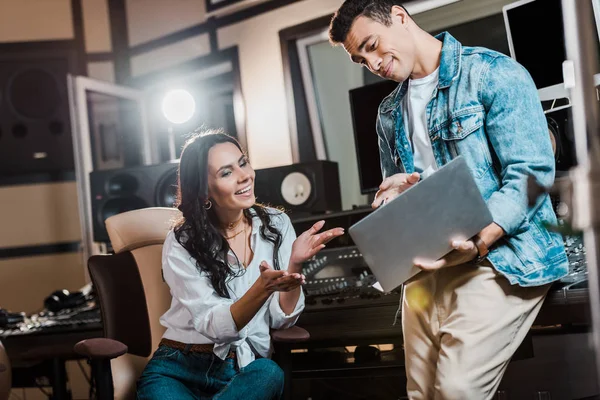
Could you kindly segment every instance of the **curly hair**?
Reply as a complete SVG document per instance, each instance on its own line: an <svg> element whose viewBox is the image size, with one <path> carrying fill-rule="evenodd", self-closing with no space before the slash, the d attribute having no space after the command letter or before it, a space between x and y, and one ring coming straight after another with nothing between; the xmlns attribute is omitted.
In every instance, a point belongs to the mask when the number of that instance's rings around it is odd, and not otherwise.
<svg viewBox="0 0 600 400"><path fill-rule="evenodd" d="M391 22L391 18L390 14L393 6L400 6L410 15L400 0L346 0L333 16L329 28L329 38L331 43L335 45L345 42L352 25L358 16L364 16L369 18L386 26L390 26Z"/></svg>
<svg viewBox="0 0 600 400"><path fill-rule="evenodd" d="M238 275L229 265L226 261L230 246L219 229L219 221L213 207L207 210L204 205L209 198L208 191L208 155L211 148L219 143L231 143L243 151L238 141L221 130L195 130L185 144L182 153L178 172L177 207L182 213L182 218L175 222L174 231L176 239L188 252L195 261L197 269L207 275L214 289L220 297L230 298L227 282ZM273 268L279 270L279 251L282 241L282 234L272 223L273 214L260 204L256 204L242 212L244 216L249 223L256 217L262 221L260 232L261 237L273 244Z"/></svg>

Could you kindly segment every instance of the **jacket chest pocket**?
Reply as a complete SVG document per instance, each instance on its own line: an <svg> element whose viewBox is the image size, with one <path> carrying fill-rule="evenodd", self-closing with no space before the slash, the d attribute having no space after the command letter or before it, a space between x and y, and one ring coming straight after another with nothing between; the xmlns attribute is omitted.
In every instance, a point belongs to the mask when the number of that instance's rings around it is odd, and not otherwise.
<svg viewBox="0 0 600 400"><path fill-rule="evenodd" d="M468 113L457 113L441 125L440 136L452 158L462 155L471 169L475 178L480 178L488 171L492 164L492 159L488 143L484 129L484 116L483 111Z"/></svg>

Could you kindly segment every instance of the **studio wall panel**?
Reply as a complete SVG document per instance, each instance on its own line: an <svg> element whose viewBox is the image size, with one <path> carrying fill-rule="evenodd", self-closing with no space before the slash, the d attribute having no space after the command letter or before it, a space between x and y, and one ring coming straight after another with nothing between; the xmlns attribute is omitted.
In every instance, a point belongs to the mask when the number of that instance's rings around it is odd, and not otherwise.
<svg viewBox="0 0 600 400"><path fill-rule="evenodd" d="M2 227L0 231L0 248L9 248L81 241L77 196L76 182L57 183L9 186L0 188L0 219Z"/></svg>
<svg viewBox="0 0 600 400"><path fill-rule="evenodd" d="M88 76L91 78L108 82L115 83L115 75L114 62L110 61L100 61L98 62L89 62L87 66L88 70Z"/></svg>
<svg viewBox="0 0 600 400"><path fill-rule="evenodd" d="M43 306L44 299L55 290L64 289L75 292L85 285L84 269L80 252L29 257L0 259L0 307L16 312L22 311L29 313L40 311Z"/></svg>
<svg viewBox="0 0 600 400"><path fill-rule="evenodd" d="M205 21L204 1L196 0L126 0L126 4L128 24L129 45L134 46L163 36L201 23Z"/></svg>
<svg viewBox="0 0 600 400"><path fill-rule="evenodd" d="M72 19L71 0L0 0L0 42L15 42L38 41L73 39L74 33Z"/></svg>
<svg viewBox="0 0 600 400"><path fill-rule="evenodd" d="M108 52L112 51L110 24L108 9L108 0L82 0L85 47L87 53L98 52Z"/></svg>
<svg viewBox="0 0 600 400"><path fill-rule="evenodd" d="M131 72L134 77L157 71L209 54L210 50L209 38L207 34L202 34L178 42L174 44L158 48L148 52L133 56L131 59Z"/></svg>

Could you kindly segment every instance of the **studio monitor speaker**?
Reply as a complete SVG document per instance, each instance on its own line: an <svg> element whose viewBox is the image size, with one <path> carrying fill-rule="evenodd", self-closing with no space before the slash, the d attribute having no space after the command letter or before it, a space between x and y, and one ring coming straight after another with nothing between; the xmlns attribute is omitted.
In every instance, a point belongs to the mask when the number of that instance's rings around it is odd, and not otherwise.
<svg viewBox="0 0 600 400"><path fill-rule="evenodd" d="M337 163L329 161L315 161L317 162L301 163L278 167L256 170L255 191L257 202L272 206L282 207L289 213L297 216L341 210L341 197L338 168Z"/></svg>
<svg viewBox="0 0 600 400"><path fill-rule="evenodd" d="M105 226L105 220L109 217L124 212L149 207L172 207L175 201L177 182L177 172L179 163L169 163L90 172L90 180L94 242L108 242L109 238Z"/></svg>
<svg viewBox="0 0 600 400"><path fill-rule="evenodd" d="M4 51L0 53L0 175L9 175L67 171L74 170L74 163L67 84L67 74L77 72L77 58L75 50L69 49L44 50L40 44L40 48L25 47L23 51Z"/></svg>
<svg viewBox="0 0 600 400"><path fill-rule="evenodd" d="M572 120L572 112L571 107L569 107L546 113L546 117L550 136L552 141L555 157L556 167L556 171L561 172L568 171L577 164L573 137Z"/></svg>

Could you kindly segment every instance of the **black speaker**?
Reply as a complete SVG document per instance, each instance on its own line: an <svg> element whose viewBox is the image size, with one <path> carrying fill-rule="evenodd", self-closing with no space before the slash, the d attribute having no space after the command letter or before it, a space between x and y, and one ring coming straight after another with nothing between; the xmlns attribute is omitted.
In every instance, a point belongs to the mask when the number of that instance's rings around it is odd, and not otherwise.
<svg viewBox="0 0 600 400"><path fill-rule="evenodd" d="M90 181L94 240L98 242L108 242L109 238L105 226L105 220L109 217L124 212L147 207L173 207L176 197L178 162L91 172Z"/></svg>
<svg viewBox="0 0 600 400"><path fill-rule="evenodd" d="M572 123L572 111L570 107L548 112L546 115L549 133L553 142L556 166L556 170L561 172L569 170L577 164Z"/></svg>
<svg viewBox="0 0 600 400"><path fill-rule="evenodd" d="M67 73L77 73L77 53L71 49L48 50L41 47L24 51L12 51L0 52L0 175L10 175L67 171L74 170L74 163L67 84Z"/></svg>
<svg viewBox="0 0 600 400"><path fill-rule="evenodd" d="M257 202L273 206L279 206L295 216L341 210L341 197L338 168L337 163L329 161L316 161L318 162L303 163L271 168L256 170L255 191Z"/></svg>

